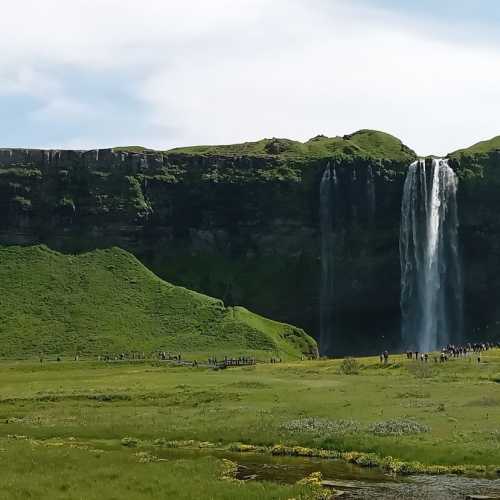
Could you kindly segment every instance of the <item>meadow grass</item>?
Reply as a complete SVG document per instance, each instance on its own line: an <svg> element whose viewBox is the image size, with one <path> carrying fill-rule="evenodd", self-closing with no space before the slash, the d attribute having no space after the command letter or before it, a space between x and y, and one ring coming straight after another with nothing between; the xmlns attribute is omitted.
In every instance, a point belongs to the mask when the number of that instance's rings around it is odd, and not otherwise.
<svg viewBox="0 0 500 500"><path fill-rule="evenodd" d="M67 438L119 440L127 436L146 441L163 440L193 440L226 445L237 442L267 446L282 443L288 446L301 446L348 451L354 450L429 464L455 464L500 465L500 350L493 350L483 355L481 365L470 358L429 365L430 373L423 378L412 368L416 362L393 356L390 366L381 366L375 358L360 358L360 373L345 375L339 368L342 360L294 362L215 371L201 368L185 368L146 363L48 362L4 362L0 364L0 436L25 435L38 439ZM302 419L316 419L334 422L316 432L290 423Z"/></svg>
<svg viewBox="0 0 500 500"><path fill-rule="evenodd" d="M86 443L71 442L67 444L55 441L43 443L31 440L15 439L0 439L0 462L2 469L2 497L11 500L40 499L80 500L123 499L157 499L174 498L178 499L213 498L230 500L239 498L251 500L265 498L283 499L316 497L314 490L304 485L284 485L260 482L241 483L227 474L227 463L214 457L206 456L195 459L159 460L155 456L132 449L93 446Z"/></svg>

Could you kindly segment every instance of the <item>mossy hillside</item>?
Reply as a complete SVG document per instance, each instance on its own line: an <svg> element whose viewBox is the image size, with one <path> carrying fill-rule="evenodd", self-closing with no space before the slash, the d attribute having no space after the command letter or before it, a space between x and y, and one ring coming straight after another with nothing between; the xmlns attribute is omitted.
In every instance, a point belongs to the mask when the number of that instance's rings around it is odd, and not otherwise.
<svg viewBox="0 0 500 500"><path fill-rule="evenodd" d="M472 195L477 195L478 199L482 199L486 191L492 191L497 189L500 185L500 178L498 175L498 169L500 165L500 135L491 139L479 142L467 148L460 149L448 155L452 166L456 171L461 181L461 187L471 192Z"/></svg>
<svg viewBox="0 0 500 500"><path fill-rule="evenodd" d="M226 308L221 301L160 280L128 252L115 248L75 256L63 255L42 246L30 247L6 247L0 249L0 340L0 355L5 356L28 356L40 353L49 354L69 353L100 354L107 352L166 350L201 355L237 355L252 354L266 357L273 354L296 357L314 350L315 344L302 330L261 318L242 308Z"/></svg>
<svg viewBox="0 0 500 500"><path fill-rule="evenodd" d="M454 158L466 156L472 156L486 154L496 151L500 151L500 136L497 136L487 140L481 141L467 148L460 149L450 154L449 156Z"/></svg>
<svg viewBox="0 0 500 500"><path fill-rule="evenodd" d="M230 145L206 146L198 146L172 149L167 153L181 153L193 155L248 156L274 155L286 158L293 157L341 157L346 156L399 161L410 160L416 156L414 152L395 137L383 132L365 129L342 137L328 137L321 135L315 137L304 143L287 139L275 138Z"/></svg>

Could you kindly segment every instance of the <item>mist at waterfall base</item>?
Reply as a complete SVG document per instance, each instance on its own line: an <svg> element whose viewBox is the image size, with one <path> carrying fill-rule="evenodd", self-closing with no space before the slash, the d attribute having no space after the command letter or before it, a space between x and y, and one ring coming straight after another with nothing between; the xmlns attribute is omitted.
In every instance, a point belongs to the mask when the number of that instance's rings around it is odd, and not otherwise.
<svg viewBox="0 0 500 500"><path fill-rule="evenodd" d="M401 214L400 241L402 337L402 348L430 352L450 343L456 344L462 342L463 292L462 279L458 243L458 229L459 225L456 199L457 181L456 175L445 159L415 161L408 170L404 186Z"/></svg>

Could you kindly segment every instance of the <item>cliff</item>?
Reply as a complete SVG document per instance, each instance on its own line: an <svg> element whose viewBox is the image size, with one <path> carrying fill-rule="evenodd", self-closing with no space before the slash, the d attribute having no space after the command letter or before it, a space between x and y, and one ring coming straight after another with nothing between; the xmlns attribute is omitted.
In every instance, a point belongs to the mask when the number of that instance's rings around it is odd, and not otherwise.
<svg viewBox="0 0 500 500"><path fill-rule="evenodd" d="M490 338L500 340L500 311L498 307L498 299L500 295L500 219L498 215L500 211L500 136L487 141L483 141L470 147L450 154L451 163L460 177L458 196L461 229L460 234L464 275L465 297L465 313L466 331L469 335L479 339Z"/></svg>
<svg viewBox="0 0 500 500"><path fill-rule="evenodd" d="M386 345L396 346L399 338L399 262L398 243L401 195L406 169L417 155L389 134L366 130L347 136L332 138L318 136L304 144L280 138L229 146L202 146L161 152L132 147L95 151L0 150L0 244L44 244L64 252L77 252L116 245L130 251L152 270L166 280L223 299L227 305L240 304L272 318L300 326L317 336L320 271L320 239L318 215L319 182L326 165L335 165L338 177L335 309L336 329L343 335L336 352L372 351ZM480 253L499 249L489 229L500 232L495 216L497 186L491 184L499 153L486 154L454 157L453 163L461 178L460 199L466 269L472 274L467 278L467 311L471 314L484 306L476 300L476 276L480 278L483 296L497 291L494 257L488 270L468 238L482 236ZM494 318L494 301L491 297L482 318Z"/></svg>

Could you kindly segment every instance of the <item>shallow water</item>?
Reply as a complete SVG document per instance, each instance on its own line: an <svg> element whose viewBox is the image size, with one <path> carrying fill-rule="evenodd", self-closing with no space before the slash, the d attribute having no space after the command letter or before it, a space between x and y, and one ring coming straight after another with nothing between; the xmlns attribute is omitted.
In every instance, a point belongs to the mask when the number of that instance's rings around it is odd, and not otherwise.
<svg viewBox="0 0 500 500"><path fill-rule="evenodd" d="M429 499L448 500L464 499L469 495L481 495L500 499L500 478L493 479L447 475L424 475L404 476L384 473L380 468L364 468L337 460L300 457L280 457L255 453L239 453L220 450L174 449L155 450L155 455L171 460L192 459L209 455L230 460L238 465L237 478L246 481L269 481L287 484L292 484L315 472L321 472L324 479L336 490L343 491L342 499L414 499L425 500Z"/></svg>

